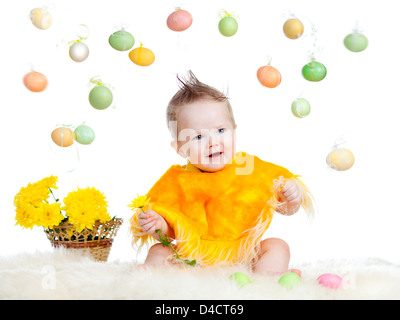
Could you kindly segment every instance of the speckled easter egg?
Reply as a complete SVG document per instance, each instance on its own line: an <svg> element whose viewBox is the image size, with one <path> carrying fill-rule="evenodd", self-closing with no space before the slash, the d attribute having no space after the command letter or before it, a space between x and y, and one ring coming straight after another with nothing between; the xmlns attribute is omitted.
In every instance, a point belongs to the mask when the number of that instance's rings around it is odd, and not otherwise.
<svg viewBox="0 0 400 320"><path fill-rule="evenodd" d="M169 29L174 31L179 32L183 31L189 28L192 24L193 19L191 14L187 11L179 8L177 8L174 12L169 15L167 19L167 25Z"/></svg>
<svg viewBox="0 0 400 320"><path fill-rule="evenodd" d="M108 108L111 104L113 100L113 95L110 89L107 87L103 85L98 85L92 89L89 94L89 101L92 106L96 109L101 110Z"/></svg>
<svg viewBox="0 0 400 320"><path fill-rule="evenodd" d="M33 71L32 71L28 73L23 77L23 82L26 88L31 91L34 92L41 92L45 90L48 84L48 82L47 77L43 74L39 72Z"/></svg>
<svg viewBox="0 0 400 320"><path fill-rule="evenodd" d="M53 20L53 19L51 15L46 9L42 8L35 8L31 10L30 14L30 18L33 25L39 29L44 30L48 29L52 24Z"/></svg>
<svg viewBox="0 0 400 320"><path fill-rule="evenodd" d="M304 31L304 27L302 22L300 20L293 18L291 18L286 21L283 26L283 31L287 38L288 37L290 39L297 39L302 35Z"/></svg>
<svg viewBox="0 0 400 320"><path fill-rule="evenodd" d="M323 80L326 76L327 72L326 68L322 63L315 61L311 61L311 62L303 66L302 70L302 74L305 79L309 81L316 82Z"/></svg>
<svg viewBox="0 0 400 320"><path fill-rule="evenodd" d="M85 43L81 42L75 42L75 43L71 45L69 50L69 54L72 60L76 62L81 62L87 59L87 58L89 54L89 49L87 45Z"/></svg>
<svg viewBox="0 0 400 320"><path fill-rule="evenodd" d="M54 143L59 146L62 147L67 147L71 146L76 138L74 132L70 129L66 127L58 127L51 133L51 137Z"/></svg>
<svg viewBox="0 0 400 320"><path fill-rule="evenodd" d="M228 37L235 35L238 30L238 24L236 19L231 16L226 16L219 21L218 27L219 31L223 36Z"/></svg>
<svg viewBox="0 0 400 320"><path fill-rule="evenodd" d="M360 33L356 32L355 32L348 35L344 38L344 46L349 50L353 52L360 52L366 49L368 45L368 40L366 36Z"/></svg>
<svg viewBox="0 0 400 320"><path fill-rule="evenodd" d="M84 124L80 125L74 130L74 132L76 136L76 141L81 144L85 145L89 145L90 144L94 141L95 137L95 133L94 133L93 129L88 126Z"/></svg>
<svg viewBox="0 0 400 320"><path fill-rule="evenodd" d="M142 46L136 48L129 52L129 57L131 61L137 65L142 66L148 66L152 64L155 60L155 56L153 52L149 49Z"/></svg>
<svg viewBox="0 0 400 320"><path fill-rule="evenodd" d="M123 51L130 50L133 46L135 42L135 40L131 33L130 33L125 30L121 30L114 32L109 38L109 43L114 50Z"/></svg>
<svg viewBox="0 0 400 320"><path fill-rule="evenodd" d="M353 153L349 150L345 148L337 148L329 153L326 159L327 164L333 169L339 171L345 171L349 169L353 166L355 159Z"/></svg>
<svg viewBox="0 0 400 320"><path fill-rule="evenodd" d="M293 115L297 117L298 118L302 118L307 116L310 112L311 108L310 109L310 104L306 99L302 98L297 98L296 100L292 102L291 108Z"/></svg>

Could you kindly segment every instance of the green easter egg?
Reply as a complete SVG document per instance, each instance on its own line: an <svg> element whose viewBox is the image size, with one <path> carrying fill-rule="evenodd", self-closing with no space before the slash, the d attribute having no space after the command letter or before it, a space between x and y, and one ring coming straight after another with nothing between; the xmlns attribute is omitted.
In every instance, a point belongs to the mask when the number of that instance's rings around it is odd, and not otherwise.
<svg viewBox="0 0 400 320"><path fill-rule="evenodd" d="M247 275L243 273L239 272L232 274L230 277L231 280L235 280L239 287L242 287L250 283L251 283L251 281Z"/></svg>
<svg viewBox="0 0 400 320"><path fill-rule="evenodd" d="M74 132L76 136L76 141L80 143L80 144L87 145L91 144L94 140L95 138L95 134L92 128L84 124L80 125L74 130Z"/></svg>
<svg viewBox="0 0 400 320"><path fill-rule="evenodd" d="M348 35L344 38L344 46L349 50L353 52L360 52L366 49L368 45L368 40L366 36L360 33L355 32Z"/></svg>
<svg viewBox="0 0 400 320"><path fill-rule="evenodd" d="M103 110L107 108L111 105L113 98L113 96L111 90L107 87L103 85L98 85L91 90L89 94L89 101L92 106L96 109L101 110Z"/></svg>
<svg viewBox="0 0 400 320"><path fill-rule="evenodd" d="M277 281L283 286L289 289L293 288L296 285L300 283L301 279L299 275L295 273L290 272L285 274Z"/></svg>
<svg viewBox="0 0 400 320"><path fill-rule="evenodd" d="M124 51L128 50L132 48L135 42L135 40L131 33L128 32L124 30L120 30L113 33L109 38L109 44L115 49L119 51Z"/></svg>
<svg viewBox="0 0 400 320"><path fill-rule="evenodd" d="M310 113L310 104L306 99L302 98L297 98L296 100L292 102L291 108L293 115L299 118L302 118L306 116Z"/></svg>
<svg viewBox="0 0 400 320"><path fill-rule="evenodd" d="M323 64L316 61L313 61L303 66L302 70L302 74L305 79L309 81L317 82L323 80L325 77L327 73L326 67Z"/></svg>
<svg viewBox="0 0 400 320"><path fill-rule="evenodd" d="M238 24L235 18L234 18L230 16L226 16L219 21L218 27L219 31L222 35L226 37L230 37L237 33L238 28Z"/></svg>

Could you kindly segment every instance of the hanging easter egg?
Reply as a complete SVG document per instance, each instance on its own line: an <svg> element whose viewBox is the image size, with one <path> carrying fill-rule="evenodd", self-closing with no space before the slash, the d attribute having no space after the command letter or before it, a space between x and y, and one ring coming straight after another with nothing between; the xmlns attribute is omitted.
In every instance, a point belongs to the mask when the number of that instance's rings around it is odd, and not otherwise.
<svg viewBox="0 0 400 320"><path fill-rule="evenodd" d="M42 30L46 30L47 29L52 25L53 19L51 15L46 9L42 8L35 8L31 10L30 15L30 19L33 25L38 28Z"/></svg>
<svg viewBox="0 0 400 320"><path fill-rule="evenodd" d="M310 113L310 104L306 99L302 98L297 98L296 100L292 102L291 108L293 115L297 117L298 118L302 118L306 116Z"/></svg>
<svg viewBox="0 0 400 320"><path fill-rule="evenodd" d="M113 100L113 95L111 91L107 86L102 85L98 85L92 89L89 94L89 101L92 106L96 109L101 110L108 108L111 104Z"/></svg>
<svg viewBox="0 0 400 320"><path fill-rule="evenodd" d="M69 54L72 60L76 62L81 62L87 59L87 58L89 54L89 49L87 45L85 43L78 41L71 45L69 50Z"/></svg>
<svg viewBox="0 0 400 320"><path fill-rule="evenodd" d="M88 126L84 124L80 125L74 130L74 132L76 136L76 141L81 144L85 145L89 145L90 144L94 141L95 137L95 133L94 133L93 129Z"/></svg>
<svg viewBox="0 0 400 320"><path fill-rule="evenodd" d="M353 166L355 159L353 153L349 150L345 148L337 148L329 153L326 159L327 164L333 169L339 171L344 171L349 169Z"/></svg>
<svg viewBox="0 0 400 320"><path fill-rule="evenodd" d="M273 67L268 64L268 65L260 67L257 71L257 77L260 83L264 86L270 88L274 88L278 86L281 82L282 77L280 73L277 69Z"/></svg>
<svg viewBox="0 0 400 320"><path fill-rule="evenodd" d="M167 19L167 25L170 30L179 32L183 31L187 29L191 26L192 22L193 21L192 16L188 11L177 8L174 12L169 15Z"/></svg>
<svg viewBox="0 0 400 320"><path fill-rule="evenodd" d="M286 21L283 26L283 31L287 38L288 37L290 39L297 39L302 35L304 31L304 27L302 22L300 20L293 18L291 18Z"/></svg>
<svg viewBox="0 0 400 320"><path fill-rule="evenodd" d="M48 85L48 81L46 76L39 72L33 71L32 71L28 73L23 77L23 82L26 88L33 92L40 92L46 89L47 85Z"/></svg>
<svg viewBox="0 0 400 320"><path fill-rule="evenodd" d="M302 74L305 79L309 81L316 82L323 80L326 77L327 71L326 67L323 64L316 61L312 61L302 67Z"/></svg>
<svg viewBox="0 0 400 320"><path fill-rule="evenodd" d="M238 27L238 23L235 18L233 18L231 14L224 10L221 11L225 15L224 16L219 22L218 27L219 31L222 35L226 37L230 37L237 33Z"/></svg>
<svg viewBox="0 0 400 320"><path fill-rule="evenodd" d="M368 40L366 36L362 34L357 32L353 32L345 37L344 40L344 46L349 50L353 52L360 52L366 49L368 45Z"/></svg>
<svg viewBox="0 0 400 320"><path fill-rule="evenodd" d="M342 283L343 281L343 279L339 276L335 274L327 273L320 275L317 279L318 283L323 286L328 287L332 289L338 289Z"/></svg>
<svg viewBox="0 0 400 320"><path fill-rule="evenodd" d="M141 43L140 47L136 48L129 52L129 57L131 61L140 66L147 66L151 65L154 61L155 60L155 56L153 52L149 49L142 46L142 44Z"/></svg>
<svg viewBox="0 0 400 320"><path fill-rule="evenodd" d="M59 146L62 147L67 147L72 145L74 140L76 139L74 132L70 129L66 127L58 127L51 133L51 137L54 143Z"/></svg>
<svg viewBox="0 0 400 320"><path fill-rule="evenodd" d="M119 51L124 51L128 50L132 48L135 42L135 40L131 33L127 32L127 31L123 29L113 33L109 38L109 44L115 49Z"/></svg>

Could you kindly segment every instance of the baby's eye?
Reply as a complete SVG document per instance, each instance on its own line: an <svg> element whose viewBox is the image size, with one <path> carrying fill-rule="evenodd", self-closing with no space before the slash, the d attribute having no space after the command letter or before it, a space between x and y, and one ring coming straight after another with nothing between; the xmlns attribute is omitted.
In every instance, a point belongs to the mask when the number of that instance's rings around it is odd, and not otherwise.
<svg viewBox="0 0 400 320"><path fill-rule="evenodd" d="M194 140L200 140L202 137L202 135L198 135L194 137Z"/></svg>
<svg viewBox="0 0 400 320"><path fill-rule="evenodd" d="M226 131L224 130L226 129L222 128L218 130L218 133L223 133Z"/></svg>

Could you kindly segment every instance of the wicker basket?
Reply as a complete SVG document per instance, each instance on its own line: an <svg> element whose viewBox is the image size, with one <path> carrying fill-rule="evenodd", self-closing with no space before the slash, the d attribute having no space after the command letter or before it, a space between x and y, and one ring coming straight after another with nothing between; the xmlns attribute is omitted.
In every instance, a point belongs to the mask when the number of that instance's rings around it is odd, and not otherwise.
<svg viewBox="0 0 400 320"><path fill-rule="evenodd" d="M118 218L105 222L106 223L97 222L93 225L93 229L89 231L86 227L82 232L77 232L72 224L64 222L57 226L55 226L51 229L49 228L44 230L53 247L59 247L61 246L73 250L87 251L87 249L96 261L107 261L112 244L117 232L123 221L122 219Z"/></svg>

